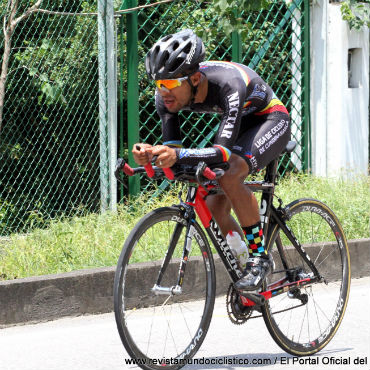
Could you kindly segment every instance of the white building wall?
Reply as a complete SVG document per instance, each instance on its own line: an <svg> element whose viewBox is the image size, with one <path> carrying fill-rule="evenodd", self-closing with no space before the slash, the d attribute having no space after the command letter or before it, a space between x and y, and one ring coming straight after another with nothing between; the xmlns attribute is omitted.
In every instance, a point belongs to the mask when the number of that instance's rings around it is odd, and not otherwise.
<svg viewBox="0 0 370 370"><path fill-rule="evenodd" d="M331 4L324 0L319 0L313 4L311 19L311 84L312 166L313 172L318 175L327 176L336 175L343 169L350 169L357 172L368 173L369 136L369 30L365 27L360 31L350 30L346 22L341 19L340 4L336 3ZM349 49L354 49L352 64L351 88L348 78L348 55Z"/></svg>

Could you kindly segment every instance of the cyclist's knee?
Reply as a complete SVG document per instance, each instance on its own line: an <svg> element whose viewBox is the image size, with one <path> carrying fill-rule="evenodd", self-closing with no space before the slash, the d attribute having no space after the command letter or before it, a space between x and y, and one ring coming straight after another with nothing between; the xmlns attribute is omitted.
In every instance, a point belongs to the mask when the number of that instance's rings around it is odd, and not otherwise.
<svg viewBox="0 0 370 370"><path fill-rule="evenodd" d="M245 179L249 173L249 167L245 160L238 155L232 154L230 160L229 159L230 168L226 171L225 175L219 179L220 186L224 188L234 184L238 184L243 183Z"/></svg>

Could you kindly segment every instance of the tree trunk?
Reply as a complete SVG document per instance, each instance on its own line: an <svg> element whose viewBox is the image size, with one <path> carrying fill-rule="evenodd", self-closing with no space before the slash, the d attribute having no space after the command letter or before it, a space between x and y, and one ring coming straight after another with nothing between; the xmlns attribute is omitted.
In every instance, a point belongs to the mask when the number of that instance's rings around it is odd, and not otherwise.
<svg viewBox="0 0 370 370"><path fill-rule="evenodd" d="M10 3L8 4L7 11L11 8L8 20L5 14L4 16L3 28L4 38L4 51L1 71L0 80L0 133L1 133L3 117L3 113L5 94L5 90L7 78L9 62L11 47L11 36L14 31L14 27L12 30L12 24L17 10L18 0L10 0Z"/></svg>
<svg viewBox="0 0 370 370"><path fill-rule="evenodd" d="M37 11L41 4L42 0L39 0L25 12L17 18L15 18L18 6L18 0L9 0L6 13L4 16L3 26L4 40L4 51L2 64L0 78L0 132L1 134L3 119L3 111L4 105L6 84L8 75L9 62L11 51L11 39L13 35L15 29L18 24L32 13ZM6 15L9 14L8 18Z"/></svg>

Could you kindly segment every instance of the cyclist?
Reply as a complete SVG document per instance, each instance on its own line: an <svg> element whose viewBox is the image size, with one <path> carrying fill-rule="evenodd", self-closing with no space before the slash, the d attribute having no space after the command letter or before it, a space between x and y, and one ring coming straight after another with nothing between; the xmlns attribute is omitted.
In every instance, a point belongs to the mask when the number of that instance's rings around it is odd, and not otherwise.
<svg viewBox="0 0 370 370"><path fill-rule="evenodd" d="M172 167L175 163L195 165L201 160L209 164L228 161L230 166L223 177L218 180L225 194L209 196L206 201L224 235L231 230L236 231L247 241L249 256L244 275L235 285L236 289L249 291L258 289L267 275L272 271L272 262L265 249L258 204L254 194L243 185L245 177L263 168L283 151L290 138L290 119L287 110L268 85L256 72L244 65L231 62L215 61L204 61L205 51L203 42L193 31L186 29L177 33L168 35L155 43L146 56L146 70L149 78L154 80L157 88L155 94L156 109L162 123L163 145L152 146L145 143L135 144L132 151L136 162L140 165L145 165L157 154L156 165L163 168ZM203 113L220 113L222 118L212 147L192 149L182 147L179 117L178 112L182 110ZM232 207L240 224L229 214Z"/></svg>

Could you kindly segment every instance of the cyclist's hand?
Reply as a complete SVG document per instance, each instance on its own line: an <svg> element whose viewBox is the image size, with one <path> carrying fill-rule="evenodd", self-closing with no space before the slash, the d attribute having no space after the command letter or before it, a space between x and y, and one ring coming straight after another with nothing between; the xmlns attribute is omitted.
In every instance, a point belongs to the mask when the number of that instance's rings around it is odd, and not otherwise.
<svg viewBox="0 0 370 370"><path fill-rule="evenodd" d="M143 143L135 143L132 150L135 162L139 165L144 166L150 162L152 158L152 156L148 149L152 148L152 145Z"/></svg>
<svg viewBox="0 0 370 370"><path fill-rule="evenodd" d="M148 152L152 154L152 156L158 156L158 157L155 163L157 167L166 168L172 167L176 162L177 158L175 149L169 147L164 145L158 145L148 149Z"/></svg>

